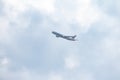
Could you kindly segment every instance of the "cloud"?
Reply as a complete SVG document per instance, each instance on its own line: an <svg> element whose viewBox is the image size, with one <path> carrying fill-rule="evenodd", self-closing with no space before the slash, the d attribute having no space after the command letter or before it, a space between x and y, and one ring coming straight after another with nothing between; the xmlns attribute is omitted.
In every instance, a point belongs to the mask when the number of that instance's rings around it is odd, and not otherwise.
<svg viewBox="0 0 120 80"><path fill-rule="evenodd" d="M4 40L5 41L9 42L10 39L8 38L10 37L9 30L9 21L4 18L6 17L1 17L0 20L1 24L0 22L0 42L3 42L4 44Z"/></svg>
<svg viewBox="0 0 120 80"><path fill-rule="evenodd" d="M80 21L80 25L84 27L88 26L87 27L89 26L90 28L90 25L97 21L97 19L98 21L101 16L101 12L100 14L99 8L98 10L97 8L93 3L92 5L92 0L78 0L78 2L80 6L77 7L80 7L77 12L76 14L76 18L79 23Z"/></svg>
<svg viewBox="0 0 120 80"><path fill-rule="evenodd" d="M120 27L119 18L109 15L97 6L98 5L91 0L75 0L74 2L71 0L43 0L45 1L38 0L34 1L30 0L11 0L13 1L7 0L3 1L4 6L2 10L3 14L0 19L0 45L1 43L0 50L0 57L2 57L0 61L3 67L0 70L0 79L7 80L11 79L14 80L34 80L32 79L41 80L75 80L73 79L80 80L78 79L85 80L98 80L102 78L102 80L109 80L110 78L114 80L112 77L119 77L118 73L120 72L119 64L120 58L119 60L120 54L119 56L120 49L119 51L120 45L119 39ZM54 30L66 35L71 35L78 34L77 38L80 39L76 42L73 42L65 40L61 38L57 38L50 32ZM108 7L104 6L103 7L108 9ZM111 3L109 7L113 4Z"/></svg>
<svg viewBox="0 0 120 80"><path fill-rule="evenodd" d="M27 1L29 4L30 5L34 7L39 10L39 8L42 12L43 11L50 13L53 13L55 10L55 5L54 7L55 0L46 0L42 1L44 0L39 0L35 1L31 0L32 1L27 0Z"/></svg>
<svg viewBox="0 0 120 80"><path fill-rule="evenodd" d="M79 77L80 80L95 80L95 78L93 74L88 72L86 73L81 73Z"/></svg>
<svg viewBox="0 0 120 80"><path fill-rule="evenodd" d="M7 58L6 57L1 60L1 65L7 65L9 62Z"/></svg>
<svg viewBox="0 0 120 80"><path fill-rule="evenodd" d="M3 4L1 0L0 3L0 15L4 14L2 13L3 9Z"/></svg>
<svg viewBox="0 0 120 80"><path fill-rule="evenodd" d="M100 9L101 10L105 13L111 16L113 16L117 18L118 17L120 17L119 15L120 11L120 9L119 11L120 5L119 7L120 1L118 0L109 0L111 1L105 0L100 0L102 1L97 0L95 1Z"/></svg>
<svg viewBox="0 0 120 80"><path fill-rule="evenodd" d="M44 1L43 0L36 0L36 1L33 1L33 0L20 0L19 2L18 0L13 0L11 1L11 0L5 0L3 1L8 9L9 8L9 9L11 8L11 9L14 9L15 11L22 12L25 11L27 8L32 7L36 8L37 10L43 11L48 13L54 12L55 8L54 8L54 0L44 0ZM9 8L10 7L10 8Z"/></svg>
<svg viewBox="0 0 120 80"><path fill-rule="evenodd" d="M74 2L66 0L67 1L62 1L64 0L60 1L59 0L57 1L56 2L57 5L58 3L57 8L58 8L56 14L57 12L57 16L55 13L54 16L55 14L55 18L56 19L52 18L56 21L62 22L62 24L68 23L66 24L78 23L78 25L77 29L84 33L84 32L88 31L88 30L91 26L91 25L99 20L102 15L102 13L97 7L97 6L92 3L92 0L75 0ZM66 22L63 22L64 21Z"/></svg>
<svg viewBox="0 0 120 80"><path fill-rule="evenodd" d="M3 80L10 80L8 79L14 80L18 79L19 80L34 80L34 79L38 80L42 79L43 80L47 80L49 76L47 75L42 74L38 72L36 72L27 68L28 67L22 66L23 67L17 66L17 65L13 59L12 58L10 59L7 57L2 57L4 58L0 58L0 79Z"/></svg>
<svg viewBox="0 0 120 80"><path fill-rule="evenodd" d="M80 66L80 62L78 58L74 55L70 55L66 57L65 60L65 68L72 70L73 70L79 67Z"/></svg>
<svg viewBox="0 0 120 80"><path fill-rule="evenodd" d="M60 74L54 73L50 73L48 76L48 80L64 80L62 76Z"/></svg>

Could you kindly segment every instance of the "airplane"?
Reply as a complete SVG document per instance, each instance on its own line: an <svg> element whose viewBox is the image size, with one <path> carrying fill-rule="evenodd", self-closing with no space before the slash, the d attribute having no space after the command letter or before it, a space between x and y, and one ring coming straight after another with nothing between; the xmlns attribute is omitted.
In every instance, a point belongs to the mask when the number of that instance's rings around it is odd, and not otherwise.
<svg viewBox="0 0 120 80"><path fill-rule="evenodd" d="M76 35L72 36L65 36L61 34L54 31L51 32L55 35L56 35L57 38L61 37L62 38L72 41L76 41L75 36L76 38Z"/></svg>

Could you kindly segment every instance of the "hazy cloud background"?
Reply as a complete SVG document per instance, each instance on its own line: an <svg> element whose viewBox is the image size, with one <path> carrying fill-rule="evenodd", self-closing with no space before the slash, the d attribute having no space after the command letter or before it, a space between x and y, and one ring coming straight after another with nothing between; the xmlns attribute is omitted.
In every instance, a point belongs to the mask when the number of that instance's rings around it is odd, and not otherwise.
<svg viewBox="0 0 120 80"><path fill-rule="evenodd" d="M119 80L120 78L119 74L120 74L120 0L0 0L0 80ZM74 42L68 41L60 38L56 38L50 31L56 31L68 35L72 35L76 34L78 41Z"/></svg>

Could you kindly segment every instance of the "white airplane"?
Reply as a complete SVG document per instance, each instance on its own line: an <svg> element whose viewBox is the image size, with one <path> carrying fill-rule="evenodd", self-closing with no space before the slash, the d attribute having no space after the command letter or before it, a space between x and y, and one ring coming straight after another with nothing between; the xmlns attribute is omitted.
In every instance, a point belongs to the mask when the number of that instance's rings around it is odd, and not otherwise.
<svg viewBox="0 0 120 80"><path fill-rule="evenodd" d="M75 36L76 38L76 35L72 36L65 36L61 34L54 31L52 32L55 36L56 34L56 37L60 38L59 37L72 41L76 41Z"/></svg>

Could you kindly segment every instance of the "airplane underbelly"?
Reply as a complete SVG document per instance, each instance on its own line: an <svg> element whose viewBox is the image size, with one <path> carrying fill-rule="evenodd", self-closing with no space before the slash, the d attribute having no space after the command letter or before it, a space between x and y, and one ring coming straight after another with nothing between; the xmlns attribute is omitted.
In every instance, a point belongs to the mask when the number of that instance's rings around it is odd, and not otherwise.
<svg viewBox="0 0 120 80"><path fill-rule="evenodd" d="M61 37L57 35L56 35L56 37Z"/></svg>

